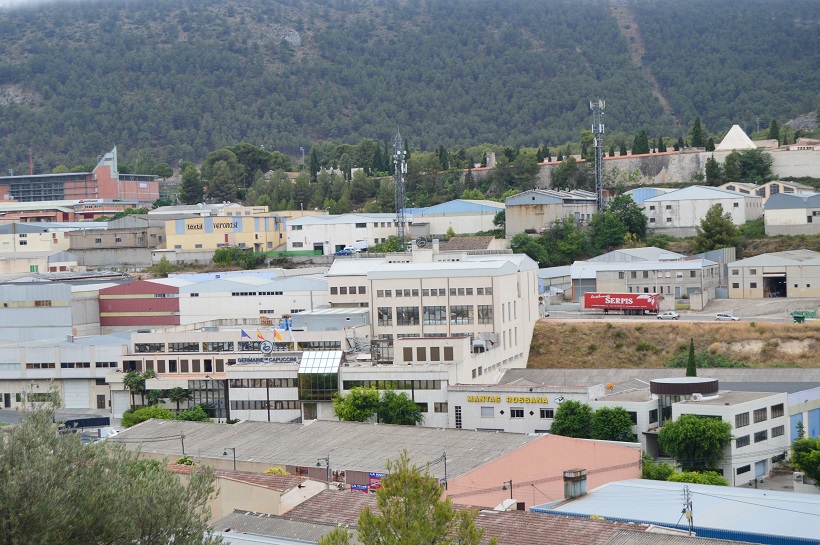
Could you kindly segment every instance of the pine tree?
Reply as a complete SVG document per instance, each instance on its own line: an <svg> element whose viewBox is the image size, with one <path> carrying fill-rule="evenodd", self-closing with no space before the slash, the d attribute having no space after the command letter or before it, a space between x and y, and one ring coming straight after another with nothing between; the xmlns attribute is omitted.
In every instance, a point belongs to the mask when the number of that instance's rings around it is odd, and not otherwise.
<svg viewBox="0 0 820 545"><path fill-rule="evenodd" d="M686 371L686 377L695 377L697 376L695 356L694 343L693 338L690 338L690 343L688 361Z"/></svg>
<svg viewBox="0 0 820 545"><path fill-rule="evenodd" d="M696 235L694 241L695 251L699 253L721 248L732 247L737 248L741 242L741 238L738 232L737 226L733 223L731 216L728 212L724 213L720 204L715 204L709 210L704 218L696 229Z"/></svg>
<svg viewBox="0 0 820 545"><path fill-rule="evenodd" d="M615 155L615 150L614 145L611 145L609 149L608 157L614 157Z"/></svg>
<svg viewBox="0 0 820 545"><path fill-rule="evenodd" d="M705 147L707 152L708 151L715 151L715 146L716 148L714 137L709 137L709 138Z"/></svg>
<svg viewBox="0 0 820 545"><path fill-rule="evenodd" d="M627 153L627 149L625 141L620 142L619 156L625 156L629 153Z"/></svg>
<svg viewBox="0 0 820 545"><path fill-rule="evenodd" d="M712 156L707 159L705 166L705 173L707 185L712 186L720 186L723 182L723 169L719 162Z"/></svg>
<svg viewBox="0 0 820 545"><path fill-rule="evenodd" d="M310 173L311 181L316 183L318 173L321 167L317 151L315 145L311 150L309 162Z"/></svg>
<svg viewBox="0 0 820 545"><path fill-rule="evenodd" d="M779 126L776 119L772 119L769 128L767 138L770 139L778 140L778 145L780 142L780 131Z"/></svg>
<svg viewBox="0 0 820 545"><path fill-rule="evenodd" d="M199 173L193 165L189 165L183 172L181 178L181 182L179 192L179 200L183 203L189 205L197 204L203 201L204 194L203 189L203 185L201 181Z"/></svg>
<svg viewBox="0 0 820 545"><path fill-rule="evenodd" d="M657 148L658 153L662 153L667 152L667 148L662 135L658 137L658 150Z"/></svg>
<svg viewBox="0 0 820 545"><path fill-rule="evenodd" d="M645 130L642 130L635 138L633 142L633 146L632 153L634 155L642 154L646 154L650 153L650 149L649 145L648 136Z"/></svg>
<svg viewBox="0 0 820 545"><path fill-rule="evenodd" d="M679 138L674 146L674 150L676 151L680 151L686 146L682 137L679 137Z"/></svg>
<svg viewBox="0 0 820 545"><path fill-rule="evenodd" d="M706 143L706 137L705 132L702 126L700 117L697 116L690 132L690 142L692 147L705 147Z"/></svg>

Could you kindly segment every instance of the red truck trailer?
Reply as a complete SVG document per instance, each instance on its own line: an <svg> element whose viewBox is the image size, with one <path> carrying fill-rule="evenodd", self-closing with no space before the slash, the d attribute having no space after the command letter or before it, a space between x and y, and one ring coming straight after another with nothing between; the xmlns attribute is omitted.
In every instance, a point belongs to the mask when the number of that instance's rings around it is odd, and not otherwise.
<svg viewBox="0 0 820 545"><path fill-rule="evenodd" d="M605 312L614 311L621 311L625 314L641 314L658 313L660 298L659 294L651 293L584 293L584 309L601 309Z"/></svg>

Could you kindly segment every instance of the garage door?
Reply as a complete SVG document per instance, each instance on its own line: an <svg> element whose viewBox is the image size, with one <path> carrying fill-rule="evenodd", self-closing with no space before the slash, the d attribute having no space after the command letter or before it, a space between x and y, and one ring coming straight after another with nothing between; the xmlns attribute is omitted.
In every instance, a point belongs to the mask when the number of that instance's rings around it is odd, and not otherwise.
<svg viewBox="0 0 820 545"><path fill-rule="evenodd" d="M112 390L111 394L112 396L112 412L114 418L122 418L122 414L128 409L130 408L130 395L128 391L120 391Z"/></svg>
<svg viewBox="0 0 820 545"><path fill-rule="evenodd" d="M90 409L90 396L89 381L83 380L67 380L64 384L64 404L66 409Z"/></svg>

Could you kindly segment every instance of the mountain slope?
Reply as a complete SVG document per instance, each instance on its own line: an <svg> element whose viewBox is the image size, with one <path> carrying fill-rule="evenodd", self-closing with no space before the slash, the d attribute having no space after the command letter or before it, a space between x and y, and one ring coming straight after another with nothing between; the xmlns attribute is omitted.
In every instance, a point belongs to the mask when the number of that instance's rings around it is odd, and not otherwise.
<svg viewBox="0 0 820 545"><path fill-rule="evenodd" d="M35 9L0 10L0 168L28 169L28 148L35 150L35 171L44 172L61 163L70 166L85 162L117 143L126 161L146 147L158 161L198 160L217 147L245 141L296 156L320 141L356 142L363 138L390 140L398 124L414 149L465 146L488 142L513 146L557 145L577 137L590 123L588 100L599 97L607 100L606 131L616 137L646 129L651 134L677 135L674 118L665 112L637 65L631 63L627 44L606 2L551 0L425 0L261 0L252 3L233 0L98 0L83 2L46 3ZM677 21L673 13L690 13L677 5L649 3L631 6L646 39L649 61L674 111L685 125L700 112L710 130L723 130L755 104L772 104L771 117L798 114L798 101L813 101L818 89L818 71L805 72L818 50L798 52L777 63L779 80L743 90L743 111L717 95L720 108L670 86L699 85L701 73L675 74L676 58L697 56L698 50L666 50L655 20L662 19L676 37L704 21ZM816 1L796 0L770 26L799 17L804 21L819 20ZM778 16L761 0L747 0L751 13L732 29L753 34L760 17ZM771 54L755 49L725 57L725 66L736 72L762 58L774 63ZM816 43L815 26L789 24L780 34L788 43ZM707 24L709 44L727 36ZM734 2L715 0L712 10L730 9Z"/></svg>

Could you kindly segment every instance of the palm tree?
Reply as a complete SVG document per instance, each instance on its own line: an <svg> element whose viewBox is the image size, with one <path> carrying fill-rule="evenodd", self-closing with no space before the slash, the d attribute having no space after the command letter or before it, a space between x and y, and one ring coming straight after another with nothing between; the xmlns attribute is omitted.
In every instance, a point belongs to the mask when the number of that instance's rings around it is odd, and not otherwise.
<svg viewBox="0 0 820 545"><path fill-rule="evenodd" d="M139 393L141 394L142 401L142 405L145 405L146 380L152 378L156 378L157 376L156 372L152 369L148 369L140 375L141 381Z"/></svg>
<svg viewBox="0 0 820 545"><path fill-rule="evenodd" d="M190 398L190 394L188 390L180 387L176 387L169 390L168 395L168 399L172 402L176 402L176 409L178 413L180 410L180 402L186 401Z"/></svg>
<svg viewBox="0 0 820 545"><path fill-rule="evenodd" d="M123 386L130 391L131 397L131 407L135 408L135 394L141 392L144 388L145 380L139 374L134 371L128 371L123 380Z"/></svg>
<svg viewBox="0 0 820 545"><path fill-rule="evenodd" d="M150 406L159 404L163 402L167 396L165 395L163 390L153 389L147 392L148 404Z"/></svg>

